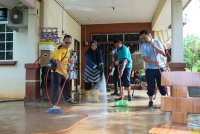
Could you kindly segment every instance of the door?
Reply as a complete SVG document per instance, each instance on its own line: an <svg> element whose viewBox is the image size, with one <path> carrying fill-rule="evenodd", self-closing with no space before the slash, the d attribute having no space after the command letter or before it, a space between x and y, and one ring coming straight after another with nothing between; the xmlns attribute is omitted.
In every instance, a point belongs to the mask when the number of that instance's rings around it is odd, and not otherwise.
<svg viewBox="0 0 200 134"><path fill-rule="evenodd" d="M75 39L74 42L74 50L77 51L78 60L75 65L75 67L77 71L77 78L74 82L74 86L76 87L76 91L78 91L78 87L80 84L80 42L79 41Z"/></svg>
<svg viewBox="0 0 200 134"><path fill-rule="evenodd" d="M111 47L113 47L113 44L108 42L102 43L100 41L99 46L100 44L100 48L102 52L104 63L104 73L107 79L109 71L109 67L111 64L111 59L112 61L110 51L111 51Z"/></svg>

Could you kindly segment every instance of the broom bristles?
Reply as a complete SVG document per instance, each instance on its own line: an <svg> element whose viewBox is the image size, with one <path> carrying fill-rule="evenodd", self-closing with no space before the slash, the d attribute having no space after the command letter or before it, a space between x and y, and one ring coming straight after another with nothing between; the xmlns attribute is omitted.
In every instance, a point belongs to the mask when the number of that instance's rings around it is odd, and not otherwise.
<svg viewBox="0 0 200 134"><path fill-rule="evenodd" d="M122 100L115 102L115 106L118 107L125 107L129 105L129 102L126 100Z"/></svg>

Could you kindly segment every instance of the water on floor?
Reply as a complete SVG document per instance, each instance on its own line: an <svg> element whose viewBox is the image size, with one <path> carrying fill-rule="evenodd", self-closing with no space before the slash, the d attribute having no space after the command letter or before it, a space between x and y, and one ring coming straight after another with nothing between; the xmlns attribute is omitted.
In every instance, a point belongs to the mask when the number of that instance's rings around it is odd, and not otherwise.
<svg viewBox="0 0 200 134"><path fill-rule="evenodd" d="M151 128L156 126L160 124L170 124L170 113L162 112L159 110L160 99L159 95L155 101L154 100L155 107L153 111L148 111L147 107L148 99L145 90L136 90L134 100L130 102L128 107L114 107L114 101L113 101L115 97L111 96L107 96L107 101L101 101L98 103L92 101L88 102L85 99L83 95L79 95L80 100L79 104L72 105L72 104L61 103L61 106L77 111L82 112L88 115L90 117L82 122L68 131L62 133L71 134L146 134ZM86 116L79 114L64 110L66 111L64 115L54 115L46 113L49 106L48 102L37 102L29 103L24 106L24 102L22 101L20 102L14 102L0 103L0 134L22 134L43 133L56 132L70 127L78 121L84 118ZM104 98L106 97L100 96Z"/></svg>

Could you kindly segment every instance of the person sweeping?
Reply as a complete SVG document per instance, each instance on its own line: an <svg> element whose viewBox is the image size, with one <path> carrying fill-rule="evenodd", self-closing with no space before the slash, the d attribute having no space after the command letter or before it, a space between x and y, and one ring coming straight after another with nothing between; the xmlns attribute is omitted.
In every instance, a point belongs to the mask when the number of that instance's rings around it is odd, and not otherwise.
<svg viewBox="0 0 200 134"><path fill-rule="evenodd" d="M131 101L132 99L130 86L131 84L131 79L130 81L131 76L132 66L132 62L130 50L124 45L122 43L119 39L115 39L114 42L114 44L117 49L116 56L117 54L117 59L119 63L119 71L118 76L119 74L120 84L121 82L120 87L124 86L123 87L128 91L128 101ZM123 93L123 89L119 92L121 92L121 97L116 100L123 100L124 95Z"/></svg>
<svg viewBox="0 0 200 134"><path fill-rule="evenodd" d="M85 55L86 63L84 71L84 76L85 88L86 98L88 102L90 99L91 89L101 80L103 73L103 58L101 50L98 48L97 41L93 40L91 43L90 48L86 51ZM95 98L95 99L98 103L99 99L98 97L99 95L99 90L97 89L96 88L94 92Z"/></svg>
<svg viewBox="0 0 200 134"><path fill-rule="evenodd" d="M155 87L155 83L157 83L157 86L162 96L165 96L167 92L164 86L161 86L161 72L165 71L165 64L162 59L165 54L165 52L162 44L157 40L152 38L150 33L146 30L142 30L140 33L140 40L142 41L141 48L141 54L146 64L146 74L147 88L148 92L147 93L149 97L149 101L148 108L151 109L153 108L153 98Z"/></svg>
<svg viewBox="0 0 200 134"><path fill-rule="evenodd" d="M70 60L70 50L69 46L71 45L72 41L72 37L69 35L65 35L63 39L63 43L54 51L52 58L55 61L57 66L56 66L55 70L51 70L51 94L50 92L51 99L50 97L51 104L53 107L49 110L47 111L50 113L56 113L56 111L62 113L62 110L58 107L58 103L60 98L61 93L63 93L64 98L66 102L73 103L77 103L72 99L71 95L71 91L70 80L68 80L69 77L67 69L67 63L70 62L73 64L73 61ZM63 92L61 92L60 88L62 88Z"/></svg>

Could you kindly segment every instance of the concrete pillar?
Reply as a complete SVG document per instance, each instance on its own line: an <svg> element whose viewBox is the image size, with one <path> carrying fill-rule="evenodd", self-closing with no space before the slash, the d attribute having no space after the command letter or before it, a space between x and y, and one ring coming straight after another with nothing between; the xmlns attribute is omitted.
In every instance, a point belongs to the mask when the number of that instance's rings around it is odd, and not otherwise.
<svg viewBox="0 0 200 134"><path fill-rule="evenodd" d="M24 99L25 103L28 102L35 101L40 99L40 66L39 64L35 64L31 63L29 64L25 64L26 72L26 81L25 86L26 90L26 94Z"/></svg>
<svg viewBox="0 0 200 134"><path fill-rule="evenodd" d="M182 4L182 0L171 0L171 16L172 34L172 62L170 66L171 70L174 71L183 71L185 67L185 64L183 60L184 56L183 41L183 23L182 10L183 12Z"/></svg>
<svg viewBox="0 0 200 134"><path fill-rule="evenodd" d="M28 62L31 62L26 64L25 63L26 74L25 93L25 102L29 102L39 100L40 98L40 65L36 63L37 64L33 64L34 61L38 58L39 54L38 50L39 34L39 24L40 4L38 1L35 1L35 8L33 9L29 8L28 11L28 25L27 42L27 46L32 46L30 47L26 47L26 51L30 52L25 56L30 57L32 57L32 60Z"/></svg>
<svg viewBox="0 0 200 134"><path fill-rule="evenodd" d="M28 40L27 45L31 45L35 47L32 47L26 50L29 51L29 56L35 57L33 58L36 60L38 58L39 54L38 46L39 38L39 30L40 24L39 26L40 22L39 24L40 16L39 17L40 13L40 4L37 0L35 3L35 8L33 9L29 8L28 11ZM32 61L33 63L34 61L34 60Z"/></svg>

